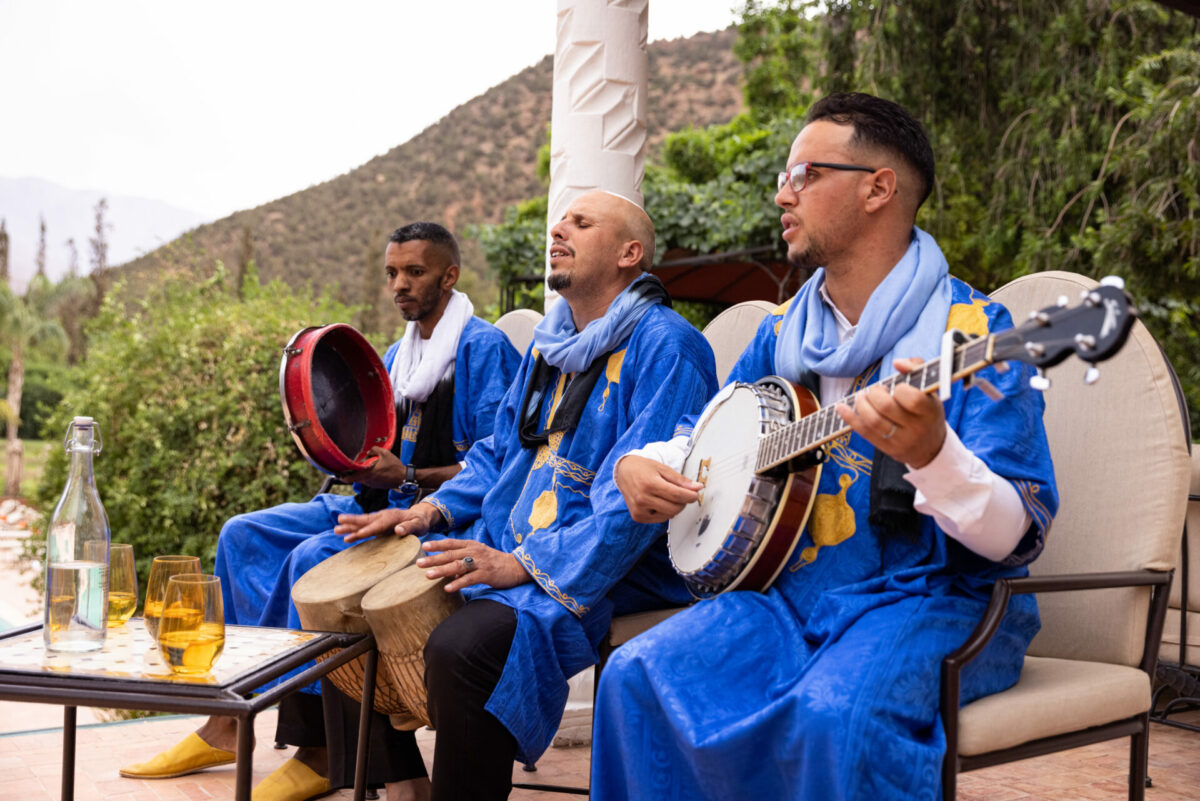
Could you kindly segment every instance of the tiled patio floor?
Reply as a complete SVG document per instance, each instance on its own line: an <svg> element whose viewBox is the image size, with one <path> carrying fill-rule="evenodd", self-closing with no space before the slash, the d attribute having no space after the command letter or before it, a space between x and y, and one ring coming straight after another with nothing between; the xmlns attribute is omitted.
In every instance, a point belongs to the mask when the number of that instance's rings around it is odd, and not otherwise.
<svg viewBox="0 0 1200 801"><path fill-rule="evenodd" d="M91 725L79 729L75 796L82 801L195 801L233 798L234 769L229 766L181 778L149 782L119 778L117 767L144 759L194 729L202 718L177 716L118 723ZM1128 740L1124 739L964 775L961 780L959 798L963 801L1117 801L1125 798ZM61 730L0 734L0 801L48 801L59 798L61 783ZM1155 785L1146 792L1147 801L1200 801L1200 734L1155 724L1152 729L1150 773ZM586 747L550 749L533 775L515 767L514 780L579 785L586 783L590 752ZM275 714L270 710L257 718L254 771L255 783L276 767L291 753L272 748ZM516 790L511 797L516 801L569 797L539 791ZM421 731L417 737L428 762L432 754L433 732ZM43 720L49 725L61 725L61 709L45 705ZM352 793L345 789L328 798L349 799ZM1183 718L1200 724L1200 712L1193 712Z"/></svg>

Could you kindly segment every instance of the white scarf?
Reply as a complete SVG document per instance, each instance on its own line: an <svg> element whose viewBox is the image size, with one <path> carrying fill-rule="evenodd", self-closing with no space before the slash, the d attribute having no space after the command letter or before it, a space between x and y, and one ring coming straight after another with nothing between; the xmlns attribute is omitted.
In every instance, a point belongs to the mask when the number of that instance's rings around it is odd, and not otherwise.
<svg viewBox="0 0 1200 801"><path fill-rule="evenodd" d="M394 357L389 373L393 387L395 402L399 405L405 400L421 403L427 399L454 361L461 333L473 315L473 305L466 295L451 289L451 297L429 340L422 340L419 326L416 321L409 322Z"/></svg>

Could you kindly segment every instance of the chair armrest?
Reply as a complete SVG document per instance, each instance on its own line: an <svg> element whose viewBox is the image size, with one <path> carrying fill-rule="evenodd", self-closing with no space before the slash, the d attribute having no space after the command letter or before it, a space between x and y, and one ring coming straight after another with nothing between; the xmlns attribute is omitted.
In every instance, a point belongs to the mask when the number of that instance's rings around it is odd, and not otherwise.
<svg viewBox="0 0 1200 801"><path fill-rule="evenodd" d="M1002 579L995 582L990 600L979 623L963 645L944 659L941 667L942 693L941 705L944 713L950 703L957 709L960 693L960 675L963 668L979 654L995 634L1006 612L1011 595L1045 592L1057 592L1144 586L1154 587L1148 617L1147 644L1140 669L1152 674L1157 656L1157 644L1161 639L1171 579L1174 571L1141 570L1082 574L1070 574Z"/></svg>
<svg viewBox="0 0 1200 801"><path fill-rule="evenodd" d="M319 489L317 494L323 494L331 491L334 486L341 485L347 485L351 484L333 475L327 475Z"/></svg>
<svg viewBox="0 0 1200 801"><path fill-rule="evenodd" d="M948 766L957 763L958 735L958 715L961 693L960 681L962 669L979 654L995 634L1006 612L1012 594L1019 594L1144 586L1152 587L1145 646L1139 668L1153 676L1169 597L1170 582L1174 571L1141 570L1084 574L1040 576L997 580L988 604L979 623L963 645L943 660L941 667L940 709L947 750L943 772L952 771Z"/></svg>

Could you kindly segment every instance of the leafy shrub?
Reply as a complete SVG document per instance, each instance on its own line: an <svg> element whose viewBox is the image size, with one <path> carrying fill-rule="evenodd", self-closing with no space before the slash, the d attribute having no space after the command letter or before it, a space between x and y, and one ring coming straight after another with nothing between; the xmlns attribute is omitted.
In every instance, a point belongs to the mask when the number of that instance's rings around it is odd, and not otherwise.
<svg viewBox="0 0 1200 801"><path fill-rule="evenodd" d="M114 541L133 543L143 582L153 555L172 553L199 554L206 570L211 569L221 524L233 514L311 497L321 477L301 456L284 425L278 390L278 370L282 346L303 326L350 320L355 310L307 291L293 291L277 280L262 286L253 270L246 276L241 300L228 290L225 271L219 267L216 275L203 283L171 282L127 308L111 294L89 328L90 347L87 362L74 371L42 434L53 442L60 442L72 415L90 415L98 421L104 448L94 461L98 489L110 519ZM64 486L67 458L60 447L54 447L33 499L48 518Z"/></svg>
<svg viewBox="0 0 1200 801"><path fill-rule="evenodd" d="M67 383L68 370L65 366L47 363L27 363L25 368L21 407L21 421L18 431L18 437L24 440L38 438L45 426L48 416L61 399L63 386ZM0 361L0 397L7 394L8 360Z"/></svg>

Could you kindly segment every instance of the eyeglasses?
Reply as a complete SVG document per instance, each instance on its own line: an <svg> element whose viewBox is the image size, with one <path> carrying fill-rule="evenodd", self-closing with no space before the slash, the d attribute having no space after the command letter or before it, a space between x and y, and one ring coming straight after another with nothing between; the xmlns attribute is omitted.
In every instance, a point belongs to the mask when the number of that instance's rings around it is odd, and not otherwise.
<svg viewBox="0 0 1200 801"><path fill-rule="evenodd" d="M809 175L809 168L814 167L827 169L872 172L876 172L877 168L851 164L816 162L801 162L794 165L786 171L778 173L777 182L777 191L781 191L786 184L797 194L803 191L807 183Z"/></svg>

